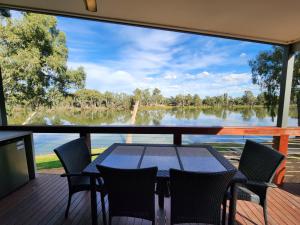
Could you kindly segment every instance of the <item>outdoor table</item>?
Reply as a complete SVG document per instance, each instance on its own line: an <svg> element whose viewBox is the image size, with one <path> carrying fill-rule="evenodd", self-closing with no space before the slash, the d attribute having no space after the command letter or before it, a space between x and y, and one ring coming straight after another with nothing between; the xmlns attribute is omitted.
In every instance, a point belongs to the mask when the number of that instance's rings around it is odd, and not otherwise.
<svg viewBox="0 0 300 225"><path fill-rule="evenodd" d="M166 194L166 184L169 179L169 169L171 168L188 171L207 172L218 172L235 169L235 168L230 162L211 146L207 145L177 145L155 144L119 144L117 143L110 146L105 152L101 154L84 169L83 173L90 176L92 188L91 189L91 200L92 222L93 225L97 225L97 210L96 187L96 178L100 176L100 174L95 165L100 165L117 168L126 169L133 169L151 167L155 166L158 167L157 179L159 206L162 210L164 206L164 198ZM238 170L231 182L231 197L229 208L229 224L234 224L236 207L236 184L246 182L246 177Z"/></svg>

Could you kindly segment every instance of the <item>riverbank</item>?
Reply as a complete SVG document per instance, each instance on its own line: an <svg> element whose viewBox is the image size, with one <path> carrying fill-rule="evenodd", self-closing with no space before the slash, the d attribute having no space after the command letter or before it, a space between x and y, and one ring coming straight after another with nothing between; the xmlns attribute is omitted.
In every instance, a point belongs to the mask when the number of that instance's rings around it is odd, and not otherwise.
<svg viewBox="0 0 300 225"><path fill-rule="evenodd" d="M56 155L57 154L51 153L53 154L49 154L39 155L35 157L35 158L37 169L38 170L53 169L57 168L61 168L62 166L59 160ZM100 154L104 152L106 148L96 148L92 149L92 154ZM97 156L93 156L94 159Z"/></svg>

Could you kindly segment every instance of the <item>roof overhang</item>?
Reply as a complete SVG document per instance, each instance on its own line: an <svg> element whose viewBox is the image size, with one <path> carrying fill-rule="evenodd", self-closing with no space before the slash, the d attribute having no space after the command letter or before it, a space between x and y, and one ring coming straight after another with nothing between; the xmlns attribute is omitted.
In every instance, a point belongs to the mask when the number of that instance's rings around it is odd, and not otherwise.
<svg viewBox="0 0 300 225"><path fill-rule="evenodd" d="M252 41L283 45L287 45L294 44L300 41L300 0L250 0L246 1L236 0L153 0L97 0L98 11L94 12L87 11L83 0L0 0L0 7L5 7L57 15L61 15L105 21L143 26L202 34Z"/></svg>

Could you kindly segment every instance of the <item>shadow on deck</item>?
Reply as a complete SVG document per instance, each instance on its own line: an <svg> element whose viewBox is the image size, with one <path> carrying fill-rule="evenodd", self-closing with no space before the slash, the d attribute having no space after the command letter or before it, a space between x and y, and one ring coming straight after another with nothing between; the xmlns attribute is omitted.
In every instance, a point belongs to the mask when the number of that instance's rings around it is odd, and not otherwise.
<svg viewBox="0 0 300 225"><path fill-rule="evenodd" d="M67 201L67 192L68 194L66 179L54 174L38 174L37 178L10 195L0 200L0 220L1 225L27 225L36 224L43 225L66 224L83 225L91 223L90 212L90 196L88 192L78 193L74 195L68 220L64 218L64 213ZM280 188L270 190L269 199L269 220L270 224L299 224L300 218L300 197L299 192L300 188L300 184L285 184L281 190ZM261 207L252 203L239 201L237 211L236 224L263 224L263 216ZM152 224L149 222L141 219L127 218L114 218L113 224L126 225L141 225ZM170 224L169 218L170 208L169 199L166 199L165 210L166 208L166 218L164 218L164 224ZM99 224L102 224L100 209L98 209L99 217Z"/></svg>

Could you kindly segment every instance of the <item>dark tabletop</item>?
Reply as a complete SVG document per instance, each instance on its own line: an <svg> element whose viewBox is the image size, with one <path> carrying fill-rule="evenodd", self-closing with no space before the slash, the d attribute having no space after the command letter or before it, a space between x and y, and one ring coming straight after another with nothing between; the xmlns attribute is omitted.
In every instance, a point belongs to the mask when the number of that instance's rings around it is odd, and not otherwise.
<svg viewBox="0 0 300 225"><path fill-rule="evenodd" d="M91 163L84 169L83 173L93 176L99 176L99 173L95 165L100 165L117 168L132 169L156 166L158 167L158 171L157 178L169 178L169 169L172 168L188 171L205 172L219 172L229 170L236 169L228 160L215 149L208 145L186 146L182 146L159 144L118 144L116 143L109 147L105 152L101 154ZM238 171L233 179L237 182L246 182L246 177L240 172Z"/></svg>

